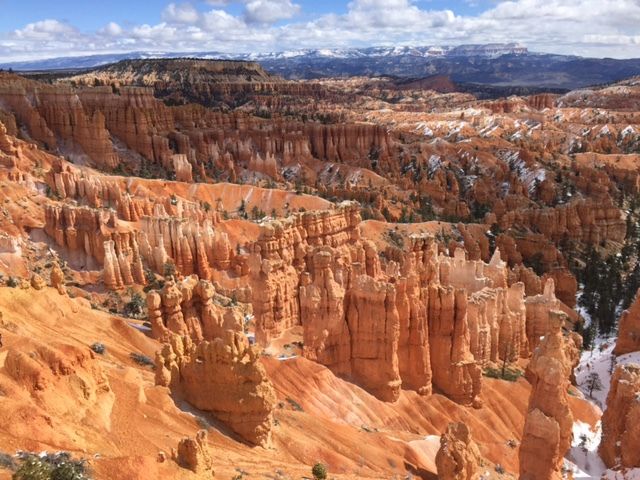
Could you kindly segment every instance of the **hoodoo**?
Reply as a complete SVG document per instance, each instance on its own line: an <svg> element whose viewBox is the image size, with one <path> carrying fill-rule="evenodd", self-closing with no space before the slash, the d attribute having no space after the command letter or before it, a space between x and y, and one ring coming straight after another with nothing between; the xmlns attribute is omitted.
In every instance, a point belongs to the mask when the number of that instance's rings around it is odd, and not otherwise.
<svg viewBox="0 0 640 480"><path fill-rule="evenodd" d="M310 13L294 2L256 1L211 5L168 4L158 25L108 24L99 34L52 18L10 28L1 55L29 52L35 59L82 40L83 48L121 50L138 44L162 58L77 57L83 68L63 69L69 59L56 59L56 69L0 71L0 478L28 478L34 468L48 480L119 480L233 478L383 479L413 477L471 480L493 477L544 480L633 477L639 468L639 424L640 276L640 81L637 61L541 55L515 44L311 50L246 56L253 61L170 57L172 47L201 52L230 26L247 42L299 35L292 24ZM354 42L362 25L381 38L401 34L385 25L400 18L431 25L434 35L447 26L417 2L353 2L335 17L307 18L306 30L339 22ZM610 14L634 20L638 13L625 3L603 9L588 30L605 43L615 24ZM559 21L579 29L568 8L556 22L552 5L544 10L549 30L559 47L568 29L553 33ZM6 18L23 18L15 1Z"/></svg>

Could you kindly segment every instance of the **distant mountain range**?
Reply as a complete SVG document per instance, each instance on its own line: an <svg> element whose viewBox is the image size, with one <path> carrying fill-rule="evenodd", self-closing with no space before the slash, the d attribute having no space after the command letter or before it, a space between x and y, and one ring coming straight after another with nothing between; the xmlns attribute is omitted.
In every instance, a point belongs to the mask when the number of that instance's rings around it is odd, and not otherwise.
<svg viewBox="0 0 640 480"><path fill-rule="evenodd" d="M436 75L448 75L454 82L499 86L516 86L570 89L597 84L609 83L640 74L640 59L603 59L529 52L525 46L513 44L498 44L449 46L347 48L343 49L306 49L268 53L229 54L216 52L137 52L70 57L0 64L0 68L21 71L66 70L85 70L127 59L173 58L181 57L257 61L268 71L290 79L306 79L347 76L390 76L404 78L420 78Z"/></svg>

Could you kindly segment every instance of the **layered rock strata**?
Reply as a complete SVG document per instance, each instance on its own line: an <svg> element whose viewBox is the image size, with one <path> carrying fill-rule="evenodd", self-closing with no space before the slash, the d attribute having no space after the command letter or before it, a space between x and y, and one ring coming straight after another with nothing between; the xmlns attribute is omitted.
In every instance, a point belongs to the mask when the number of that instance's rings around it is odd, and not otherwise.
<svg viewBox="0 0 640 480"><path fill-rule="evenodd" d="M210 341L206 340L194 343L189 336L171 335L160 351L156 353L156 384L168 387L184 396L185 400L197 408L211 413L247 442L265 447L270 445L273 418L272 414L276 401L274 390L259 359L258 350L255 346L250 346L244 333L227 330L221 336Z"/></svg>
<svg viewBox="0 0 640 480"><path fill-rule="evenodd" d="M528 368L528 373L532 386L522 440L519 451L520 461L520 479L562 479L563 458L571 446L573 418L568 403L568 391L572 367L571 360L566 354L566 340L562 333L562 326L566 316L562 312L553 311L549 312L549 330L534 352Z"/></svg>
<svg viewBox="0 0 640 480"><path fill-rule="evenodd" d="M631 468L640 467L640 364L617 365L611 380L611 384L606 403L606 408L602 417L602 438L599 450L600 456L608 468Z"/></svg>

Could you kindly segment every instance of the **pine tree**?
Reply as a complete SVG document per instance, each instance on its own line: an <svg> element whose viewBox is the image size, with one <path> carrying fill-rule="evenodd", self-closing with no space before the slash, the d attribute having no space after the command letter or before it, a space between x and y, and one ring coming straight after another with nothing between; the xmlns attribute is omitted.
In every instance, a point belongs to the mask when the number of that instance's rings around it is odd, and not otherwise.
<svg viewBox="0 0 640 480"><path fill-rule="evenodd" d="M600 391L603 389L603 385L597 372L591 372L588 376L585 382L585 386L589 392L589 398L592 398L593 391Z"/></svg>

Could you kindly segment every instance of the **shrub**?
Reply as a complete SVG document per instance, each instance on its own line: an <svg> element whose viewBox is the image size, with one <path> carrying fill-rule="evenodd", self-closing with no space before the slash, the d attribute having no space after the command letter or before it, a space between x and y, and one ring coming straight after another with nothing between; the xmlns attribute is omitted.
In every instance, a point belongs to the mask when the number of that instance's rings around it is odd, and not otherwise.
<svg viewBox="0 0 640 480"><path fill-rule="evenodd" d="M327 470L325 466L321 463L316 463L312 468L312 474L315 480L325 480L327 477Z"/></svg>
<svg viewBox="0 0 640 480"><path fill-rule="evenodd" d="M23 461L19 468L15 472L12 477L12 480L50 480L53 469L51 465L35 455L31 455Z"/></svg>
<svg viewBox="0 0 640 480"><path fill-rule="evenodd" d="M80 466L75 462L65 462L56 466L53 470L51 476L51 480L82 480L86 478L84 474L84 466Z"/></svg>
<svg viewBox="0 0 640 480"><path fill-rule="evenodd" d="M163 267L163 273L165 277L174 276L176 275L176 265L170 262L166 262Z"/></svg>
<svg viewBox="0 0 640 480"><path fill-rule="evenodd" d="M62 452L58 453L37 456L31 453L24 453L20 455L21 463L13 475L12 480L88 480L86 468L84 460L73 460L68 452Z"/></svg>
<svg viewBox="0 0 640 480"><path fill-rule="evenodd" d="M142 366L149 366L155 368L155 365L153 361L147 356L140 353L133 352L130 354L130 358L139 365Z"/></svg>
<svg viewBox="0 0 640 480"><path fill-rule="evenodd" d="M97 354L102 355L106 352L106 348L103 343L98 342L94 342L90 347L92 351L93 351Z"/></svg>
<svg viewBox="0 0 640 480"><path fill-rule="evenodd" d="M503 370L499 368L488 368L484 371L484 375L490 378L501 379L509 381L514 382L521 376L522 376L522 372L510 367L508 367Z"/></svg>
<svg viewBox="0 0 640 480"><path fill-rule="evenodd" d="M294 400L288 397L287 396L286 400L290 405L293 409L293 410L302 412L303 410L302 406L297 402Z"/></svg>
<svg viewBox="0 0 640 480"><path fill-rule="evenodd" d="M19 284L19 280L16 277L10 276L7 281L7 286L12 288L16 288Z"/></svg>
<svg viewBox="0 0 640 480"><path fill-rule="evenodd" d="M137 317L143 314L146 304L145 299L139 293L135 293L131 296L131 300L125 305L125 312L127 316Z"/></svg>

